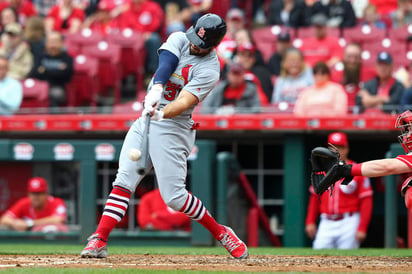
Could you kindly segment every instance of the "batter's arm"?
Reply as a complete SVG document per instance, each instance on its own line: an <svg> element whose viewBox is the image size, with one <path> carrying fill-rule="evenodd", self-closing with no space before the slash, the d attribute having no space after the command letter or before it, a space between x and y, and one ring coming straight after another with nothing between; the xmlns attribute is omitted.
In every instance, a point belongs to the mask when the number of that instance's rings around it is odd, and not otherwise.
<svg viewBox="0 0 412 274"><path fill-rule="evenodd" d="M195 95L188 91L184 90L182 90L176 100L175 100L167 105L162 109L163 113L164 113L163 118L171 118L175 117L179 115L192 106L198 103L199 99Z"/></svg>

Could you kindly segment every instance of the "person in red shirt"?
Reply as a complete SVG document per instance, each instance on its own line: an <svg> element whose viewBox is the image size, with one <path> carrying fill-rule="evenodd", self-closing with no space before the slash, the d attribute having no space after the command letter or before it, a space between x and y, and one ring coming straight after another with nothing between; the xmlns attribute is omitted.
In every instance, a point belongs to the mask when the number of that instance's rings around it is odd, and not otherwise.
<svg viewBox="0 0 412 274"><path fill-rule="evenodd" d="M181 230L190 231L191 225L191 219L181 212L177 212L166 205L161 196L159 189L157 188L143 195L139 204L137 212L137 217L138 225L143 229L147 229L162 230L166 231L171 230Z"/></svg>
<svg viewBox="0 0 412 274"><path fill-rule="evenodd" d="M34 16L38 14L34 4L33 5L32 1L26 0L7 0L0 3L0 13L5 7L10 7L16 10L18 14L19 23L23 26L25 26L26 21L29 17Z"/></svg>
<svg viewBox="0 0 412 274"><path fill-rule="evenodd" d="M129 28L142 33L145 40L146 58L145 70L148 77L151 77L157 68L158 62L158 55L157 50L161 45L162 40L161 37L164 31L165 25L165 16L164 12L159 4L150 0L131 0L125 11L120 14L118 19L121 29Z"/></svg>
<svg viewBox="0 0 412 274"><path fill-rule="evenodd" d="M360 244L367 236L367 231L371 218L373 206L373 191L369 179L361 176L357 176L347 185L341 185L341 180L336 183L334 188L327 191L319 197L316 195L312 186L310 188L310 196L306 221L305 231L310 238L314 239L313 246L314 249L334 248L341 249L350 249L359 248ZM348 139L346 134L342 132L333 132L328 137L328 142L336 147L340 153L341 159L349 163L355 163L347 158L349 151ZM316 222L320 213L320 219L319 226L317 229Z"/></svg>
<svg viewBox="0 0 412 274"><path fill-rule="evenodd" d="M9 209L4 213L0 220L0 224L7 226L14 230L21 231L40 231L45 232L68 231L66 224L66 207L64 202L62 199L49 195L48 185L46 180L41 177L35 177L30 179L29 178L27 192L28 190L28 196L20 199Z"/></svg>
<svg viewBox="0 0 412 274"><path fill-rule="evenodd" d="M60 3L54 6L50 9L49 13L45 19L45 26L47 33L53 30L61 32L66 32L73 33L77 32L81 29L82 23L85 19L85 13L82 9L77 7L73 5L72 0L61 0Z"/></svg>
<svg viewBox="0 0 412 274"><path fill-rule="evenodd" d="M116 9L115 4L107 0L101 0L97 6L97 11L86 19L82 27L83 28L89 28L94 31L98 31L99 32L106 36L113 30L120 29L116 18L111 18L111 12Z"/></svg>
<svg viewBox="0 0 412 274"><path fill-rule="evenodd" d="M343 48L340 46L338 37L328 36L327 21L327 17L323 14L317 14L312 17L312 24L314 27L314 37L304 38L301 41L301 45L294 41L294 46L299 48L303 54L305 58L305 62L309 64L312 68L316 62L324 62L330 67L341 61L343 53Z"/></svg>

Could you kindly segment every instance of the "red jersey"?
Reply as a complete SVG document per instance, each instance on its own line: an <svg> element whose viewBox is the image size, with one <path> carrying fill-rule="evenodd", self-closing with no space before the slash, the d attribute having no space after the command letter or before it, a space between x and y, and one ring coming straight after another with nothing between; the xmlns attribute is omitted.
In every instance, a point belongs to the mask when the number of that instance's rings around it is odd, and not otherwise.
<svg viewBox="0 0 412 274"><path fill-rule="evenodd" d="M161 230L171 230L179 228L186 230L190 230L191 219L183 213L175 211L167 206L164 202L162 198L158 189L149 192L142 196L138 209L137 214L137 218L139 226L145 229L151 228Z"/></svg>
<svg viewBox="0 0 412 274"><path fill-rule="evenodd" d="M412 155L400 155L395 158L403 162L409 167L412 169Z"/></svg>
<svg viewBox="0 0 412 274"><path fill-rule="evenodd" d="M322 61L327 63L331 58L336 57L342 60L343 52L343 48L339 44L339 38L330 36L326 36L324 39L320 40L314 37L310 37L308 38L302 39L302 46L298 49L303 53L306 64L307 62L312 68L315 63Z"/></svg>
<svg viewBox="0 0 412 274"><path fill-rule="evenodd" d="M49 196L46 203L45 207L41 210L37 210L32 207L30 200L28 197L23 198L17 201L11 208L7 210L5 214L6 214L13 218L26 219L30 219L34 220L52 216L58 216L66 218L66 208L65 204L63 200L57 197Z"/></svg>
<svg viewBox="0 0 412 274"><path fill-rule="evenodd" d="M60 14L60 6L58 5L54 5L50 10L48 15L47 16L48 18L52 18L54 21L53 26L53 30L57 31L61 31L65 29L69 29L71 25L71 21L74 19L78 19L83 22L85 18L85 13L82 9L74 7L71 13L67 19L65 20L62 19L59 14Z"/></svg>
<svg viewBox="0 0 412 274"><path fill-rule="evenodd" d="M380 15L384 15L389 13L397 9L398 5L398 0L369 0L369 3L375 5L377 9L377 11Z"/></svg>
<svg viewBox="0 0 412 274"><path fill-rule="evenodd" d="M312 186L310 188L310 198L306 221L306 225L315 223L319 213L323 214L332 215L338 214L360 212L360 216L361 220L358 229L358 231L366 232L369 224L372 212L372 206L373 202L372 198L373 192L369 178L361 176L355 176L353 180L347 185L341 185L342 179L335 184L332 196L329 189L320 196L320 202L317 195L316 195ZM348 164L354 163L353 161L347 160Z"/></svg>
<svg viewBox="0 0 412 274"><path fill-rule="evenodd" d="M119 21L122 29L126 28L130 28L142 32L150 32L148 33L156 32L160 32L165 22L165 18L164 13L161 7L158 3L148 0L147 0L138 5L135 5L132 3L129 4L129 9L120 15Z"/></svg>

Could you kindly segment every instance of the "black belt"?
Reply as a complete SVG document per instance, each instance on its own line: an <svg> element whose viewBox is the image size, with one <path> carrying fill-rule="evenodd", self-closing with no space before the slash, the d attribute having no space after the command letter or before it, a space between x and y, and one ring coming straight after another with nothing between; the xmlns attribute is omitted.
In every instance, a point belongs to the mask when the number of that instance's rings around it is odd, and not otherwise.
<svg viewBox="0 0 412 274"><path fill-rule="evenodd" d="M349 217L353 215L355 213L353 212L345 212L347 213L339 214L326 214L326 219L329 220L334 221L338 221L344 219L345 217Z"/></svg>

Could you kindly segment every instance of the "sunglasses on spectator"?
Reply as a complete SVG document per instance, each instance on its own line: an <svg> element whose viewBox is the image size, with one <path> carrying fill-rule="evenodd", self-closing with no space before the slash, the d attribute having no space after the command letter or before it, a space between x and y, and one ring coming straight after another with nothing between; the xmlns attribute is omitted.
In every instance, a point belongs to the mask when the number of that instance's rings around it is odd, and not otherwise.
<svg viewBox="0 0 412 274"><path fill-rule="evenodd" d="M11 32L5 32L7 35L15 37L16 36L18 36L18 34Z"/></svg>

